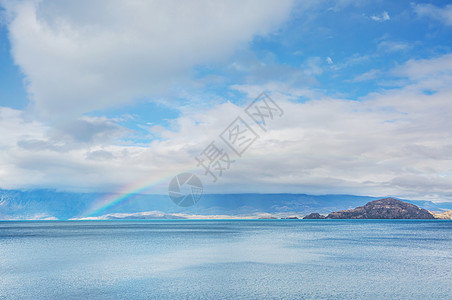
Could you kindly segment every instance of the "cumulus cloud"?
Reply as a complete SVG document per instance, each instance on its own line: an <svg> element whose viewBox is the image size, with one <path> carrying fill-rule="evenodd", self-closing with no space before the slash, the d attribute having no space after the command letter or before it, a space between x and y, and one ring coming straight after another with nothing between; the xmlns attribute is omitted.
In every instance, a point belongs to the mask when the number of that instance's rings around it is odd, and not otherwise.
<svg viewBox="0 0 452 300"><path fill-rule="evenodd" d="M371 94L357 101L312 95L311 100L300 103L296 100L307 92L277 82L266 86L244 85L232 87L248 94L250 102L262 89L271 90L273 99L285 110L284 116L274 121L265 133L256 124L252 127L261 137L240 157L231 157L236 160L216 183L203 174L203 169L197 168L195 159L213 140L225 149L218 136L239 114L252 126L252 122L243 112L243 107L230 103L219 104L208 109L187 111L172 121L170 129L159 128L160 138L143 147L102 142L90 143L66 152L59 152L44 148L30 150L19 145L2 153L3 173L0 179L1 187L8 187L21 181L43 186L58 183L65 188L72 187L91 189L119 187L144 180L163 183L148 192L164 193L171 177L185 170L195 171L203 181L206 192L295 192L321 194L334 193L346 193L378 196L389 195L407 198L443 201L452 199L452 158L450 150L452 146L452 121L450 117L452 90L451 67L444 63L450 57L446 55L428 60L413 60L395 69L392 73L409 82L405 86ZM48 130L43 124L28 124L20 118L20 112L3 109L2 125L16 126L15 135L9 136L10 140L39 139L45 138ZM426 87L436 87L435 93L424 93Z"/></svg>
<svg viewBox="0 0 452 300"><path fill-rule="evenodd" d="M78 119L66 121L60 124L55 125L47 130L44 136L40 138L31 138L25 137L17 142L17 145L23 149L34 150L69 151L76 148L80 148L88 146L103 145L109 144L117 138L123 137L128 130L118 125L115 121L104 118L83 117Z"/></svg>
<svg viewBox="0 0 452 300"><path fill-rule="evenodd" d="M244 47L256 35L264 35L276 29L288 16L292 4L291 0L277 1L218 1L214 2L202 0L186 2L174 1L76 1L31 0L27 1L4 1L8 18L8 27L14 59L25 75L29 94L35 109L47 117L64 117L131 102L137 99L163 94L175 83L180 84L188 79L189 69L195 65L225 58L239 48Z"/></svg>
<svg viewBox="0 0 452 300"><path fill-rule="evenodd" d="M133 132L122 127L117 120L101 117L79 117L80 113L126 103L138 98L152 96L170 88L173 82L183 85L188 71L196 64L222 59L246 44L256 35L269 33L286 19L290 10L290 2L187 2L94 2L94 7L70 1L23 1L6 3L9 16L8 26L14 59L24 72L35 109L42 113L66 119L52 124L29 119L22 111L0 107L0 150L0 188L50 187L68 190L88 190L109 191L138 182L162 183L147 192L164 193L171 177L183 171L195 169L203 180L207 192L295 192L320 194L343 193L439 200L452 200L451 136L452 59L451 54L429 59L411 60L387 74L397 78L393 89L380 91L358 100L332 98L292 82L292 78L313 78L322 74L330 61L320 57L312 57L306 60L299 69L268 63L261 67L236 62L230 68L246 68L255 85L234 85L229 88L247 94L249 102L263 90L270 91L273 98L285 111L284 117L275 121L267 132L262 132L256 124L253 128L261 136L216 184L202 175L203 170L196 167L195 157L240 114L247 120L242 107L232 103L222 103L197 110L185 109L178 118L171 120L169 129L157 125L150 129L159 137L147 144L124 143L124 139ZM359 81L375 77L379 74L373 70L354 80ZM268 80L270 74L289 74L281 80ZM350 65L369 58L358 55L346 63ZM389 13L375 16L375 21L389 20ZM399 45L385 43L384 47L402 50ZM345 66L332 64L327 68L341 68Z"/></svg>
<svg viewBox="0 0 452 300"><path fill-rule="evenodd" d="M432 18L437 20L445 24L445 25L452 26L452 5L450 4L442 8L434 5L432 4L417 4L415 5L414 6L414 11L420 16L424 16Z"/></svg>

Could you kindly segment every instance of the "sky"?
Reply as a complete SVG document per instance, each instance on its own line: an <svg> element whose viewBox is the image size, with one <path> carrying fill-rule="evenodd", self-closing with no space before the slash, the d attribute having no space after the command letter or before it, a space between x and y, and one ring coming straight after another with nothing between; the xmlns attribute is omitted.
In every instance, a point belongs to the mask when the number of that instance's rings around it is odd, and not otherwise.
<svg viewBox="0 0 452 300"><path fill-rule="evenodd" d="M0 189L46 188L67 191L120 191L134 185L145 193L166 193L169 180L179 173L194 172L202 181L205 193L281 193L383 195L419 200L452 201L452 5L444 1L293 1L289 0L193 1L27 1L0 0ZM242 155L231 152L221 135L238 116L258 136ZM263 91L281 108L264 130L244 111ZM213 142L230 158L230 165L215 179L196 161Z"/></svg>

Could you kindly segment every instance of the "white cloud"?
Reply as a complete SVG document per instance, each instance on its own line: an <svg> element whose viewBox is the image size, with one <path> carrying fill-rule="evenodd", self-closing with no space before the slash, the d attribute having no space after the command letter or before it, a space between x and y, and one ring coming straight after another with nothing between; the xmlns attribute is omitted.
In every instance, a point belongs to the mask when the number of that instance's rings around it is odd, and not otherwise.
<svg viewBox="0 0 452 300"><path fill-rule="evenodd" d="M414 80L427 80L430 78L436 78L446 83L448 83L452 74L452 54L448 54L437 57L428 59L420 59L418 60L412 59L400 66L395 69L394 72L396 75L408 77Z"/></svg>
<svg viewBox="0 0 452 300"><path fill-rule="evenodd" d="M165 92L175 83L180 84L188 79L188 72L194 65L224 58L248 43L256 35L264 35L274 30L288 17L292 4L291 0L277 1L218 1L214 2L201 0L185 2L175 1L67 1L38 0L32 1L3 1L9 16L8 27L14 59L26 76L27 88L36 110L49 117L71 114L75 116L88 111L128 103L139 98L148 97Z"/></svg>
<svg viewBox="0 0 452 300"><path fill-rule="evenodd" d="M364 73L357 76L350 81L355 82L359 82L371 80L375 79L379 74L380 76L381 71L374 69Z"/></svg>
<svg viewBox="0 0 452 300"><path fill-rule="evenodd" d="M379 15L374 15L370 16L371 19L378 22L382 22L390 20L390 17L387 11L385 11Z"/></svg>
<svg viewBox="0 0 452 300"><path fill-rule="evenodd" d="M302 67L303 71L306 75L311 76L321 75L323 72L322 63L322 59L319 57L309 57L305 62Z"/></svg>
<svg viewBox="0 0 452 300"><path fill-rule="evenodd" d="M437 20L444 23L445 25L452 26L452 6L451 4L444 6L446 7L441 8L432 4L417 4L415 5L414 6L414 11L420 16L426 16Z"/></svg>
<svg viewBox="0 0 452 300"><path fill-rule="evenodd" d="M383 41L378 44L378 48L379 50L381 49L392 52L401 51L405 51L411 48L411 45L407 43L403 42L391 41Z"/></svg>
<svg viewBox="0 0 452 300"><path fill-rule="evenodd" d="M282 83L270 83L265 86L233 86L238 90L249 93L251 101L262 89L273 91L272 96L285 111L284 116L271 124L271 129L266 133L254 128L261 136L216 184L211 183L209 177L204 177L202 169L196 169L195 157L213 140L219 141L218 135L244 109L228 102L202 111L187 111L173 121L171 129L159 128L160 140L155 140L146 147L123 145L95 138L81 147L59 151L46 148L31 150L22 147L18 141L26 139L49 139L49 130L42 124L25 122L18 111L3 108L0 126L9 124L11 130L6 145L17 145L1 153L2 173L0 177L0 187L20 187L24 183L40 186L53 186L57 181L61 188L109 189L143 181L162 183L148 192L164 193L171 177L180 172L195 168L202 178L206 192L296 192L322 194L333 193L347 193L379 196L388 195L415 199L452 200L452 140L450 111L452 111L452 78L450 74L452 67L446 63L451 58L447 55L428 60L412 60L394 70L394 74L407 79L407 86L372 94L358 101L329 98L318 94L311 94L315 99L301 103L292 102L299 97L309 95L306 90L298 90ZM425 89L434 87L436 92L425 94Z"/></svg>
<svg viewBox="0 0 452 300"><path fill-rule="evenodd" d="M268 81L269 76L262 74L264 85L235 85L232 89L248 93L251 100L263 90L269 90L285 111L284 117L273 124L267 133L260 132L261 138L225 174L217 184L212 184L205 177L206 192L263 192L344 193L371 195L390 195L408 198L443 200L452 199L451 138L452 58L450 54L435 58L409 61L393 70L392 75L402 78L406 86L373 94L360 101L352 101L327 97L314 90L296 88L285 79L280 82ZM97 9L85 10L81 2L8 2L8 11L14 15L9 25L15 60L25 72L36 108L43 113L79 113L123 103L135 98L152 95L185 78L184 73L197 63L224 58L238 48L245 46L255 34L267 34L286 19L290 8L290 3L243 2L180 4L192 14L174 8L174 2L108 2L108 11L98 3ZM100 190L107 191L138 182L161 182L150 192L163 193L171 176L197 166L194 158L244 109L231 103L225 103L198 111L184 110L179 118L172 121L170 129L151 127L161 137L147 145L128 145L117 140L131 134L114 120L103 118L76 118L52 127L46 123L28 120L22 112L7 108L0 108L0 188L51 187L69 190ZM322 74L325 58L311 57L297 70L268 64L247 72L275 74L291 73L290 77L304 78ZM356 56L341 65L329 67L339 68L369 59L363 56ZM365 80L377 76L379 71L373 70L354 80ZM376 21L389 20L389 14L382 13ZM294 102L300 97L312 99L301 103ZM247 68L251 66L237 63L232 67ZM154 6L159 6L160 14L154 14Z"/></svg>

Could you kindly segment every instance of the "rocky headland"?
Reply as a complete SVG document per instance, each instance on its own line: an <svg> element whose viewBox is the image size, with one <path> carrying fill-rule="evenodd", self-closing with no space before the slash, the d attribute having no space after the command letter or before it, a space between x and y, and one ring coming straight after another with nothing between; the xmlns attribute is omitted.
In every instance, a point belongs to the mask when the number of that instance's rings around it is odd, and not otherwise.
<svg viewBox="0 0 452 300"><path fill-rule="evenodd" d="M367 203L366 205L351 209L333 212L329 214L325 217L317 213L312 213L304 217L304 219L435 219L435 216L430 212L415 205L392 198L384 198Z"/></svg>

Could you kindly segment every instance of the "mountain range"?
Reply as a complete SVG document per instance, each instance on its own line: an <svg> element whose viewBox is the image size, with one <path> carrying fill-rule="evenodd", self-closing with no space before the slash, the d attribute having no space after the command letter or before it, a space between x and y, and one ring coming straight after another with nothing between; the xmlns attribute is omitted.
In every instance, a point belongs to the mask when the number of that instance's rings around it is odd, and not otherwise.
<svg viewBox="0 0 452 300"><path fill-rule="evenodd" d="M280 217L288 217L294 215L304 215L314 212L325 214L335 211L351 209L384 197L374 197L350 195L318 195L296 194L209 194L203 195L201 200L192 207L179 207L172 202L167 195L143 194L137 194L107 210L102 210L102 214L91 214L93 205L103 199L111 199L121 195L109 193L81 193L63 192L39 189L40 190L0 190L0 220L11 220L56 219L61 220L90 218L110 218L105 216L112 216L111 218L151 218L160 218L200 216L207 217L217 215L234 217L241 216L254 216L261 217L267 215L272 215ZM452 202L436 203L429 201L403 200L430 211L442 212L452 209Z"/></svg>

